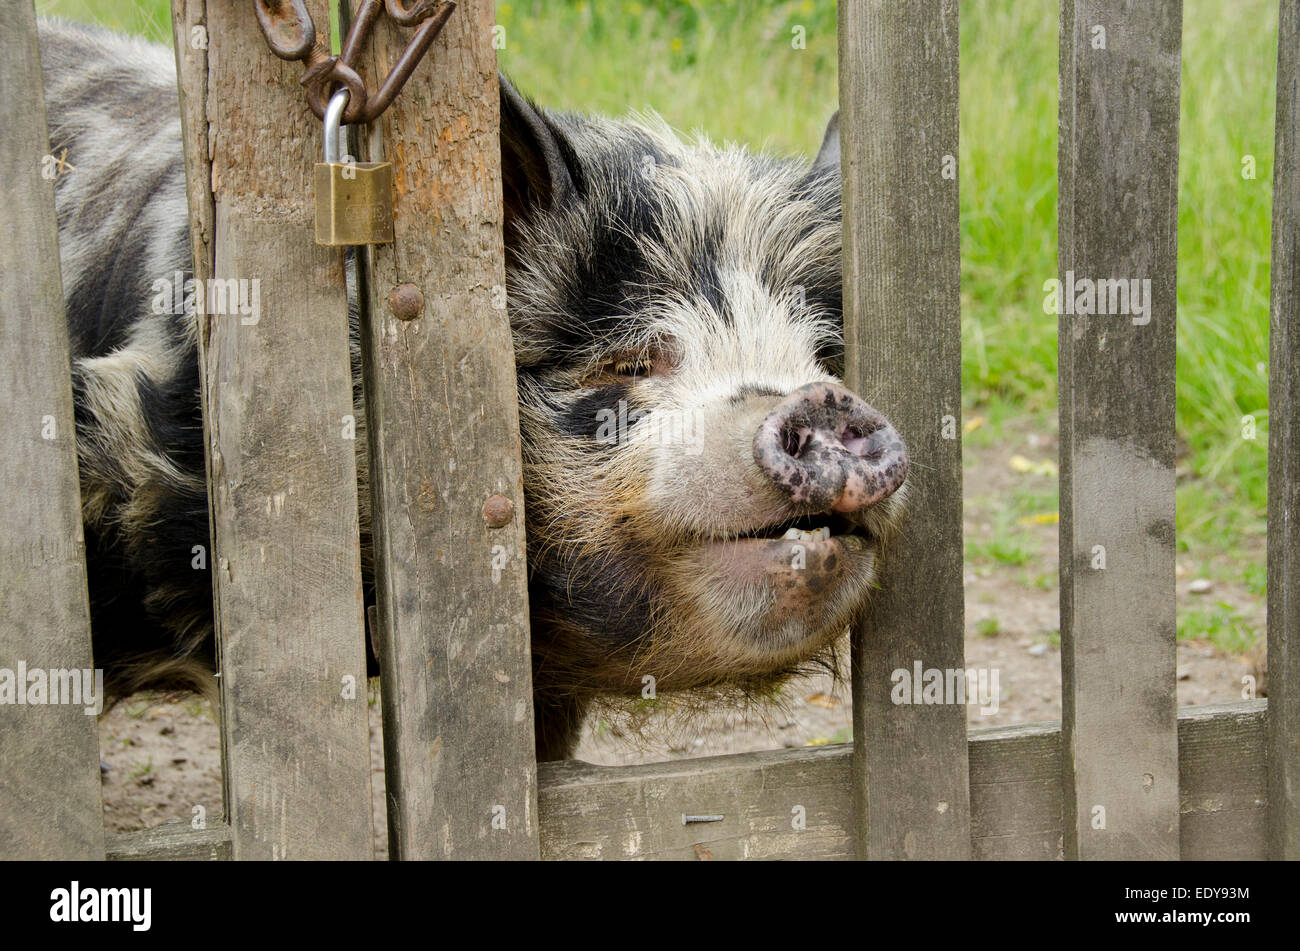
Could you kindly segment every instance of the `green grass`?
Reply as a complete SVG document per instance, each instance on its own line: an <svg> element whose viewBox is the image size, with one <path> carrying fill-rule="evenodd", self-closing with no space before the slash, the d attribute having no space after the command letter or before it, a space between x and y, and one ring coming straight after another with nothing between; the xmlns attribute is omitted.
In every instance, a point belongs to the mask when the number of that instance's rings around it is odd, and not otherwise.
<svg viewBox="0 0 1300 951"><path fill-rule="evenodd" d="M35 7L38 14L46 16L59 16L69 19L96 23L116 30L143 35L160 42L170 42L170 3L166 0L36 0Z"/></svg>
<svg viewBox="0 0 1300 951"><path fill-rule="evenodd" d="M1187 472L1178 489L1179 549L1194 559L1235 551L1262 536L1266 506L1268 298L1277 0L1185 0L1178 249L1178 429ZM654 108L676 127L785 152L814 151L836 99L835 10L829 0L503 0L496 8L507 39L499 61L525 92L548 106L618 113ZM1056 274L1057 0L961 0L961 194L963 378L967 406L991 420L966 438L994 444L1000 420L1029 413L1049 430L1056 405L1056 318L1042 313L1043 282ZM37 0L38 9L168 39L167 0ZM1257 591L1263 578L1241 557L1241 580ZM1248 414L1258 420L1255 440L1243 439L1241 421ZM1242 156L1255 156L1256 179L1242 178ZM796 28L804 29L805 49L792 44Z"/></svg>
<svg viewBox="0 0 1300 951"><path fill-rule="evenodd" d="M1018 566L1026 565L1032 558L1037 548L1030 533L1016 526L1010 515L999 512L994 525L992 534L986 537L966 538L966 558L968 562L986 560L1005 565Z"/></svg>
<svg viewBox="0 0 1300 951"><path fill-rule="evenodd" d="M714 140L735 140L784 152L813 152L837 101L836 13L833 3L790 0L763 3L738 0L707 0L655 2L512 0L497 4L498 21L506 27L506 47L500 54L500 65L528 95L547 105L619 115L631 110L654 109L680 130L705 130ZM795 29L802 28L804 49L795 48Z"/></svg>
<svg viewBox="0 0 1300 951"><path fill-rule="evenodd" d="M1259 642L1259 634L1238 611L1226 602L1217 602L1212 608L1186 610L1178 621L1177 639L1181 641L1194 639L1206 640L1229 654L1241 653Z"/></svg>
<svg viewBox="0 0 1300 951"><path fill-rule="evenodd" d="M1263 534L1266 505L1269 258L1277 6L1276 0L1186 0L1179 169L1180 188L1178 314L1178 428L1191 478L1178 491L1178 526L1181 550L1200 557L1240 546L1248 537ZM964 387L967 403L983 408L992 405L1046 416L1055 410L1056 318L1042 313L1042 282L1056 274L1057 4L1054 0L1023 0L1014 4L971 0L962 4L961 123ZM1241 419L1250 413L1258 420L1255 440L1243 439ZM1242 179L1242 156L1255 156L1257 178ZM996 425L971 435L995 440ZM1255 568L1242 563L1243 576L1253 576Z"/></svg>

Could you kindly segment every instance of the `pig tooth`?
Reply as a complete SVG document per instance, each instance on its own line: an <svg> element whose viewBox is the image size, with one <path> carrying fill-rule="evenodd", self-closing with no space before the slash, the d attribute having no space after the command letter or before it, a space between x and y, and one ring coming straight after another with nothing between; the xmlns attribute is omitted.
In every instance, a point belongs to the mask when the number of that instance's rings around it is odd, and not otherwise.
<svg viewBox="0 0 1300 951"><path fill-rule="evenodd" d="M812 542L816 540L813 533L809 531L801 531L801 541L808 542Z"/></svg>
<svg viewBox="0 0 1300 951"><path fill-rule="evenodd" d="M800 536L801 534L799 529L792 527L786 531L782 537L782 540L800 540Z"/></svg>
<svg viewBox="0 0 1300 951"><path fill-rule="evenodd" d="M829 541L831 534L829 526L822 526L818 531L819 541Z"/></svg>

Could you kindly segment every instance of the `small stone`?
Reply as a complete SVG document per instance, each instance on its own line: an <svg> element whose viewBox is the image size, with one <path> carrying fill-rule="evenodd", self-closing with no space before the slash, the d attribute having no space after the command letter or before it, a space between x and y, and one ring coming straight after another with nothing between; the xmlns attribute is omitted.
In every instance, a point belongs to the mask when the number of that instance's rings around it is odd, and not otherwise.
<svg viewBox="0 0 1300 951"><path fill-rule="evenodd" d="M1049 645L1045 643L1038 643L1028 647L1028 653L1035 656L1040 656L1046 654L1049 649Z"/></svg>
<svg viewBox="0 0 1300 951"><path fill-rule="evenodd" d="M1198 594L1204 594L1209 592L1212 588L1212 583L1209 579L1199 578L1192 581L1188 586L1189 593Z"/></svg>
<svg viewBox="0 0 1300 951"><path fill-rule="evenodd" d="M1182 681L1191 679L1191 673L1190 668L1183 666L1179 666L1177 669L1177 680Z"/></svg>

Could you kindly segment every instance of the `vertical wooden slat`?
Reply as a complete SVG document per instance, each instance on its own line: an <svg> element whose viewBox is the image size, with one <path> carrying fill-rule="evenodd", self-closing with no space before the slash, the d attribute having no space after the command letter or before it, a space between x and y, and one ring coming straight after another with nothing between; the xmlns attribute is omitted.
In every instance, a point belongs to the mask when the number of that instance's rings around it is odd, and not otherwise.
<svg viewBox="0 0 1300 951"><path fill-rule="evenodd" d="M1177 859L1179 852L1175 655L1175 351L1177 190L1181 23L1181 0L1062 0L1060 36L1059 251L1062 309L1059 319L1060 542L1064 779L1064 848L1067 859ZM1150 311L1144 314L1130 297L1127 313L1082 314L1088 288L1074 281L1134 280ZM1106 310L1123 310L1123 299L1104 290Z"/></svg>
<svg viewBox="0 0 1300 951"><path fill-rule="evenodd" d="M398 858L538 858L539 850L520 448L513 349L504 295L498 96L492 0L462 0L427 57L383 119L382 152L396 164L395 244L373 248L365 337L367 418L372 449L371 478L380 624L390 849ZM375 32L372 75L383 76L404 48L410 33L383 22ZM400 284L411 284L423 294L424 306L418 320L397 319L385 299ZM497 495L513 504L514 517L501 528L486 525L484 503Z"/></svg>
<svg viewBox="0 0 1300 951"><path fill-rule="evenodd" d="M310 114L298 81L302 66L273 58L245 0L173 0L176 29L206 24L207 49L181 34L178 48L197 277L259 282L260 314L218 313L210 294L199 328L214 551L212 560L218 625L224 777L235 858L372 858L366 675L359 549L355 447L348 420L354 414L342 252L313 243L311 172L321 153L321 124ZM328 44L326 0L308 0L322 46ZM206 71L186 58L206 58Z"/></svg>
<svg viewBox="0 0 1300 951"><path fill-rule="evenodd" d="M965 705L893 704L891 672L902 669L910 679L916 661L926 669L959 670L964 667L962 562L960 300L957 156L958 148L958 13L956 0L864 1L839 5L841 126L843 139L845 328L848 383L892 420L909 445L908 514L901 541L887 554L880 595L853 635L854 777L860 858L968 859L971 853Z"/></svg>
<svg viewBox="0 0 1300 951"><path fill-rule="evenodd" d="M35 17L31 0L0 5L0 91L0 242L6 259L0 271L0 432L5 437L0 469L0 664L11 690L0 710L0 859L85 859L105 857L95 715L86 713L86 704L13 705L28 685L17 680L19 663L34 669L88 671L92 664L68 338L61 285L52 182L42 176L43 161L49 149Z"/></svg>
<svg viewBox="0 0 1300 951"><path fill-rule="evenodd" d="M1297 252L1297 230L1300 214L1300 63L1296 49L1300 41L1300 1L1282 0L1280 7L1272 245L1272 305L1271 310L1268 595L1268 697L1270 857L1280 859L1300 860L1300 658L1294 641L1300 632L1300 296L1300 256Z"/></svg>

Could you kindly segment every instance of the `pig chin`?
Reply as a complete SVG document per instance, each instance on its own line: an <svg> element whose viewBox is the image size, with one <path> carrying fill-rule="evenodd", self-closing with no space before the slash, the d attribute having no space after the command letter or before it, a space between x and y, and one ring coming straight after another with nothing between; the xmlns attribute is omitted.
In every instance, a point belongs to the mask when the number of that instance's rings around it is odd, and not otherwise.
<svg viewBox="0 0 1300 951"><path fill-rule="evenodd" d="M717 639L727 642L721 651L730 655L733 673L760 674L803 660L843 633L855 610L867 600L875 577L877 550L874 540L864 535L791 531L788 538L740 538L704 542L682 561L673 586L681 596L682 608L700 614Z"/></svg>

